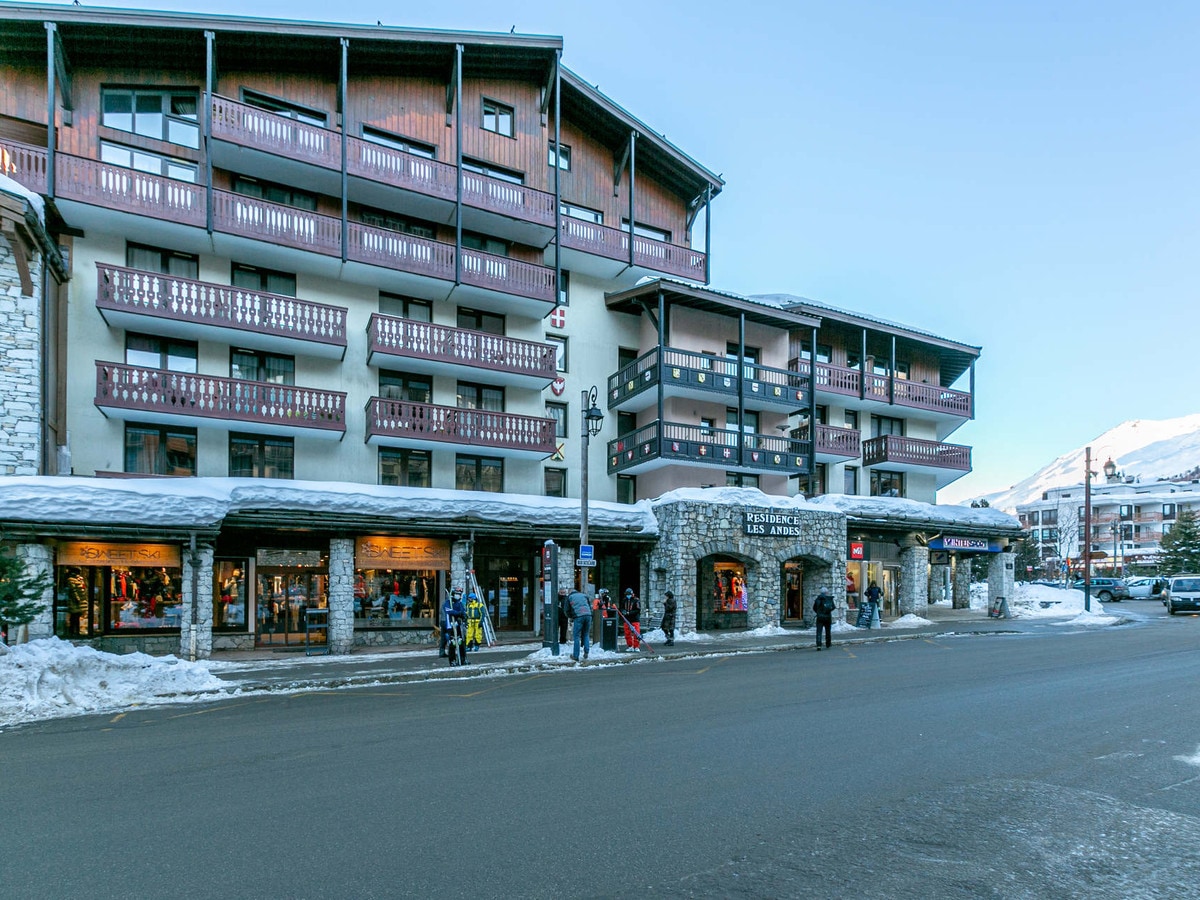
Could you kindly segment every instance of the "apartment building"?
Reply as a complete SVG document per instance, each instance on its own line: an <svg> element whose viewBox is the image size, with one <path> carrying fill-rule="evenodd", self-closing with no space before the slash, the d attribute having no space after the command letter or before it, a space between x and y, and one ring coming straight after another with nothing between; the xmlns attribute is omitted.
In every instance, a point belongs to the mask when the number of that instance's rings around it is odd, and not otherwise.
<svg viewBox="0 0 1200 900"><path fill-rule="evenodd" d="M0 160L5 178L43 199L47 257L35 292L35 313L16 327L37 351L38 398L23 424L25 463L9 472L120 482L162 480L140 495L167 497L177 478L396 488L394 513L358 515L331 499L325 516L296 500L268 511L238 507L220 526L44 523L26 535L44 545L56 579L52 628L79 640L138 636L133 646L163 650L198 626L215 647L297 642L312 609L330 609L341 645L425 639L444 591L473 571L500 629L535 631L546 580L540 557L546 538L577 546L587 504L632 504L685 488L752 487L775 497L837 493L934 503L936 489L970 470L970 449L943 440L973 414L975 347L795 298L750 298L708 288L712 207L724 181L561 64L561 38L421 30L0 3L5 92L0 97ZM803 616L802 586L843 578L845 539L777 548L793 568L751 560L754 532L706 553L696 585L686 584L693 561L650 561L658 535L617 515L599 517L591 535L599 565L564 575L597 585L696 592L695 622L723 628ZM575 522L548 516L542 529L514 528L499 497L574 502ZM851 514L849 538L899 547L885 524L857 531ZM200 620L180 621L183 596L211 592ZM732 605L725 593L735 577L764 598ZM964 522L964 534L1004 535L1008 523ZM711 594L734 615L713 618Z"/></svg>

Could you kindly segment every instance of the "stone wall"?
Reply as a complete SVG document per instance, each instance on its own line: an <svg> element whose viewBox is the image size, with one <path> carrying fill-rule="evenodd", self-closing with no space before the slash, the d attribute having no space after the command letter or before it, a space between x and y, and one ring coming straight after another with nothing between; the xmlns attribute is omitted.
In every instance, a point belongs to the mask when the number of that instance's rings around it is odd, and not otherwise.
<svg viewBox="0 0 1200 900"><path fill-rule="evenodd" d="M197 621L195 631L195 659L204 659L210 657L213 649L213 547L204 545L197 547L199 562L196 575L196 601ZM190 659L192 652L192 625L191 620L192 586L192 570L191 553L185 549L182 555L182 592L183 598L181 624L181 631L176 647L169 652L177 653L181 659Z"/></svg>
<svg viewBox="0 0 1200 900"><path fill-rule="evenodd" d="M32 296L24 296L12 247L4 236L0 234L0 397L4 398L0 406L0 475L41 475L40 461L42 380L41 319L42 271L40 255L30 257L30 272L34 283Z"/></svg>
<svg viewBox="0 0 1200 900"><path fill-rule="evenodd" d="M744 513L751 509L772 512L772 508L721 502L681 500L654 505L659 525L659 541L643 560L643 578L657 600L666 589L672 590L678 602L677 630L690 631L697 629L697 564L704 558L718 554L739 560L745 566L747 597L746 626L752 628L781 623L782 567L785 561L798 559L804 563L804 590L806 598L813 598L821 586L845 585L846 516L833 510L790 508L786 511L799 521L799 535L779 536L747 535L744 530ZM844 591L833 591L844 609Z"/></svg>
<svg viewBox="0 0 1200 900"><path fill-rule="evenodd" d="M354 563L355 543L352 538L332 538L330 542L327 598L328 610L328 626L327 637L330 654L341 655L350 653L354 642Z"/></svg>

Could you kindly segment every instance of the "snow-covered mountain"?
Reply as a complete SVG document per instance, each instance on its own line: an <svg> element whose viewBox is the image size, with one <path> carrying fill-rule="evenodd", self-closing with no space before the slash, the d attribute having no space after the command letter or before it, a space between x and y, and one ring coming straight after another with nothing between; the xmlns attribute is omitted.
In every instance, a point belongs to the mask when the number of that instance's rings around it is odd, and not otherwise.
<svg viewBox="0 0 1200 900"><path fill-rule="evenodd" d="M1006 490L981 496L992 506L1008 511L1015 511L1016 505L1038 499L1046 489L1083 483L1086 446L1092 447L1092 470L1098 474L1109 457L1123 475L1145 481L1159 478L1200 477L1200 413L1167 420L1133 420L1125 422L1098 436L1088 443L1060 456L1037 472ZM1104 482L1101 474L1092 484Z"/></svg>

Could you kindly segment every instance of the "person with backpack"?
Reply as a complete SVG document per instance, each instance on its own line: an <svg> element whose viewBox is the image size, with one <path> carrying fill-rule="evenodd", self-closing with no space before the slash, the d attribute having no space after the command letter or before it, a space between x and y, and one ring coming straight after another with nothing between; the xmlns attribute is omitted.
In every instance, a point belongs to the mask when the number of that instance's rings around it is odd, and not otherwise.
<svg viewBox="0 0 1200 900"><path fill-rule="evenodd" d="M831 631L833 612L836 605L827 587L823 586L814 602L813 609L816 616L816 647L819 652L821 648L821 638L823 629L825 638L825 648L831 647Z"/></svg>
<svg viewBox="0 0 1200 900"><path fill-rule="evenodd" d="M665 646L674 646L674 638L677 607L673 592L669 590L665 592L664 609L661 625L665 638Z"/></svg>

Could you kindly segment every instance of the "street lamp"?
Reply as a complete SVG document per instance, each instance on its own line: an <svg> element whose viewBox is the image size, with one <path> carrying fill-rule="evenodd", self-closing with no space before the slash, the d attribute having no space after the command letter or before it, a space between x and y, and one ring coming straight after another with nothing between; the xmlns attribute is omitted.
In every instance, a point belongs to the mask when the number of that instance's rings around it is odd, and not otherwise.
<svg viewBox="0 0 1200 900"><path fill-rule="evenodd" d="M1118 577L1117 567L1118 547L1118 541L1120 533L1120 523L1115 521L1110 525L1113 537L1113 555L1112 562L1113 578Z"/></svg>
<svg viewBox="0 0 1200 900"><path fill-rule="evenodd" d="M581 498L580 502L581 514L580 541L581 546L588 545L588 455L590 439L600 432L604 419L604 414L597 405L598 391L597 386L592 386L590 390L583 390L581 400Z"/></svg>

